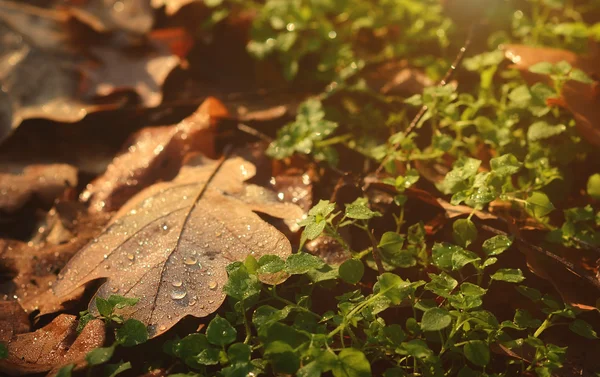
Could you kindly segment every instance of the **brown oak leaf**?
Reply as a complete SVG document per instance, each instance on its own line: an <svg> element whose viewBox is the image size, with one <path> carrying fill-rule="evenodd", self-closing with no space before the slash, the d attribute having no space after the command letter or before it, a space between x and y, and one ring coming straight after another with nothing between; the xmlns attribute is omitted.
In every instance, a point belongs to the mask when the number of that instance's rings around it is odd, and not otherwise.
<svg viewBox="0 0 600 377"><path fill-rule="evenodd" d="M108 211L114 211L121 207L125 202L142 189L159 180L171 180L180 169L185 155L191 152L201 152L210 157L215 157L214 142L216 131L216 119L227 114L225 107L217 100L213 98L209 98L191 115L176 125L141 129L126 142L121 154L117 155L104 173L89 184L81 195L81 200L89 202L91 212Z"/></svg>
<svg viewBox="0 0 600 377"><path fill-rule="evenodd" d="M8 375L15 376L51 371L73 362L76 366L85 365L84 356L93 349L102 346L105 340L105 326L101 320L93 320L88 323L79 335L77 332L77 318L71 315L61 314L46 326L33 332L16 335L7 343L8 353L8 358L0 360L0 371Z"/></svg>
<svg viewBox="0 0 600 377"><path fill-rule="evenodd" d="M291 245L282 233L261 219L254 211L258 211L277 218L296 219L303 213L296 205L278 202L274 193L244 182L256 174L252 164L238 157L217 162L198 156L187 163L173 181L155 184L142 191L122 207L105 231L75 255L59 275L59 280L54 288L55 294L61 297L95 279L108 278L96 294L102 298L116 294L140 299L135 307L123 310L121 314L139 320L149 326L150 336L156 336L164 332L185 316L204 317L214 312L226 298L222 288L227 280L226 266L232 262L242 260L251 254L257 258L266 254L273 254L285 258L291 253ZM89 311L96 312L93 299Z"/></svg>

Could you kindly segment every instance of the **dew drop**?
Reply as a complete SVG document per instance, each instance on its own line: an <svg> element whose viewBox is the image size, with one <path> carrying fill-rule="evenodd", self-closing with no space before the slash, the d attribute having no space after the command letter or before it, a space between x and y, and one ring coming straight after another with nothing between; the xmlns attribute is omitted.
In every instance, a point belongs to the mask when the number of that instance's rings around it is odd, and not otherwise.
<svg viewBox="0 0 600 377"><path fill-rule="evenodd" d="M130 261L133 261L135 259L135 255L133 254L128 254L127 257Z"/></svg>
<svg viewBox="0 0 600 377"><path fill-rule="evenodd" d="M210 281L208 286L210 290L214 290L218 287L218 283L215 281Z"/></svg>
<svg viewBox="0 0 600 377"><path fill-rule="evenodd" d="M190 306L194 306L196 304L196 300L193 300L193 299L189 301L188 305Z"/></svg>
<svg viewBox="0 0 600 377"><path fill-rule="evenodd" d="M168 230L168 227L165 223L162 227L163 230L166 231Z"/></svg>
<svg viewBox="0 0 600 377"><path fill-rule="evenodd" d="M183 284L184 283L180 280L176 280L171 283L173 287L181 287Z"/></svg>
<svg viewBox="0 0 600 377"><path fill-rule="evenodd" d="M115 293L119 291L119 288L117 287L112 287L111 290L111 292Z"/></svg>
<svg viewBox="0 0 600 377"><path fill-rule="evenodd" d="M104 259L108 259L108 255L106 254L104 254L103 257Z"/></svg>
<svg viewBox="0 0 600 377"><path fill-rule="evenodd" d="M170 295L172 299L177 300L183 299L187 294L187 292L185 291L172 291Z"/></svg>
<svg viewBox="0 0 600 377"><path fill-rule="evenodd" d="M166 326L165 325L161 325L159 328L160 331L165 331L166 330Z"/></svg>
<svg viewBox="0 0 600 377"><path fill-rule="evenodd" d="M185 257L184 260L184 264L189 265L194 265L198 262L196 258L194 257Z"/></svg>

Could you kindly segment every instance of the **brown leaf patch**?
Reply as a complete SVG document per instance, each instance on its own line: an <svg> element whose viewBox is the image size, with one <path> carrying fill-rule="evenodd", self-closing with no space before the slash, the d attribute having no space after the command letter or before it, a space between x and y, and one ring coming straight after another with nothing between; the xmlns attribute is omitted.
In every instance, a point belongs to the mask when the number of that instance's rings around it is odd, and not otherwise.
<svg viewBox="0 0 600 377"><path fill-rule="evenodd" d="M77 251L93 238L107 221L107 217L102 215L89 215L84 206L74 203L58 203L56 207L50 211L49 220L45 226L41 226L42 233L30 243L10 240L0 240L0 268L14 275L12 280L4 283L3 293L11 297L15 297L24 309L29 312L40 310L40 315L64 309L68 302L77 298L83 293L83 289L74 291L69 297L58 299L53 293L51 288L55 281L58 272Z"/></svg>
<svg viewBox="0 0 600 377"><path fill-rule="evenodd" d="M4 373L13 376L44 372L59 368L67 364L74 363L78 365L85 365L84 356L93 349L102 346L105 340L105 326L101 320L93 320L88 323L79 335L76 330L78 321L74 315L61 314L49 324L34 332L16 335L7 344L9 354L7 359L0 360L0 370Z"/></svg>
<svg viewBox="0 0 600 377"><path fill-rule="evenodd" d="M28 332L30 329L30 325L28 316L16 301L0 301L0 342L9 342L15 335Z"/></svg>
<svg viewBox="0 0 600 377"><path fill-rule="evenodd" d="M213 98L209 98L191 115L176 125L150 128L143 129L133 135L126 143L121 152L108 167L105 173L87 185L86 189L81 195L81 199L89 202L90 210L94 212L105 211L114 211L121 207L125 202L142 189L159 180L168 180L173 178L180 169L185 155L191 152L201 152L210 157L215 157L214 140L216 133L216 120L220 117L225 116L227 112L223 105L217 100Z"/></svg>
<svg viewBox="0 0 600 377"><path fill-rule="evenodd" d="M9 212L14 212L20 208L33 196L35 196L47 205L52 203L66 188L77 186L77 169L69 165L61 164L28 165L24 166L18 164L14 165L5 165L0 168L0 211Z"/></svg>
<svg viewBox="0 0 600 377"><path fill-rule="evenodd" d="M275 202L264 202L264 195L247 194L258 187L243 183L255 175L255 166L240 158L232 158L221 163L199 157L190 161L173 181L155 184L142 191L121 208L105 231L75 255L61 273L60 279L54 288L57 296L62 297L90 281L102 278L109 278L96 294L102 298L115 294L141 299L135 307L123 310L123 316L137 319L148 325L151 336L156 336L164 332L186 316L205 317L216 310L225 298L222 288L227 280L225 266L234 261L242 260L250 253L257 258L266 254L274 254L284 258L291 253L291 245L283 235L253 212L255 210L280 218L295 218L299 210L294 205ZM89 310L96 312L93 300Z"/></svg>

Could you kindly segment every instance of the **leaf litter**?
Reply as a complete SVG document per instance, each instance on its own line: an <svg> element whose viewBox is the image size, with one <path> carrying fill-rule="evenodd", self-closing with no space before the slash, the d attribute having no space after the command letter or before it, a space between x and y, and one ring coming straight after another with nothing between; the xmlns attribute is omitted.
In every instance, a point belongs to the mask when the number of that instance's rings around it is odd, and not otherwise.
<svg viewBox="0 0 600 377"><path fill-rule="evenodd" d="M122 315L136 319L149 326L150 336L158 336L169 329L185 316L205 317L219 308L225 298L222 288L227 280L225 266L232 262L242 260L251 254L257 258L270 253L284 258L291 253L291 245L285 236L254 213L254 210L282 219L297 220L303 212L294 205L270 201L264 189L243 182L255 175L254 166L238 157L219 162L196 156L187 163L173 181L155 184L139 193L123 206L104 231L70 260L54 286L54 293L60 298L94 279L109 278L98 290L97 296L106 298L112 294L141 299L133 309L124 309ZM89 309L95 313L95 304L93 300Z"/></svg>
<svg viewBox="0 0 600 377"><path fill-rule="evenodd" d="M162 100L161 86L170 72L179 65L183 56L189 49L189 37L181 28L177 34L166 34L158 29L141 39L125 42L116 36L98 41L83 24L73 23L69 10L37 7L31 4L2 0L0 4L0 37L4 42L0 51L0 76L2 104L0 108L0 138L4 138L24 120L34 118L46 118L64 122L77 122L92 112L119 108L124 100L116 98L101 103L97 98L110 95L120 91L134 89L139 95L144 106L157 106ZM176 38L185 48L173 51Z"/></svg>

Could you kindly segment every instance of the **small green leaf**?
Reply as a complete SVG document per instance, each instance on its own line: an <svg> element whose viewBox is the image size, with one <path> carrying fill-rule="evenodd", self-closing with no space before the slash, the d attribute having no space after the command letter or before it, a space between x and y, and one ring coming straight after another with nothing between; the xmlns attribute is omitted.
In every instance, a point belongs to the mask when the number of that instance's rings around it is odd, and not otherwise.
<svg viewBox="0 0 600 377"><path fill-rule="evenodd" d="M1 359L5 359L7 358L9 354L7 346L3 343L0 343L0 361Z"/></svg>
<svg viewBox="0 0 600 377"><path fill-rule="evenodd" d="M453 235L454 241L458 244L463 247L467 247L473 242L477 239L478 234L477 229L474 223L469 219L457 219L453 224Z"/></svg>
<svg viewBox="0 0 600 377"><path fill-rule="evenodd" d="M198 368L200 365L196 359L196 356L200 354L204 350L210 348L209 342L204 334L196 333L186 336L175 344L173 348L176 355L180 358L189 366L193 368Z"/></svg>
<svg viewBox="0 0 600 377"><path fill-rule="evenodd" d="M512 175L516 173L521 169L522 165L515 156L509 153L492 159L490 161L490 165L493 172L497 175L501 177L507 177Z"/></svg>
<svg viewBox="0 0 600 377"><path fill-rule="evenodd" d="M297 253L289 256L285 263L285 271L290 274L304 274L311 270L316 269L323 267L325 263L319 258L310 254L306 253Z"/></svg>
<svg viewBox="0 0 600 377"><path fill-rule="evenodd" d="M581 82L587 84L593 84L594 82L585 72L579 69L574 69L569 73L569 78L575 81Z"/></svg>
<svg viewBox="0 0 600 377"><path fill-rule="evenodd" d="M541 300L542 296L541 292L537 289L528 287L523 285L520 285L516 287L517 291L520 293L524 296L535 302Z"/></svg>
<svg viewBox="0 0 600 377"><path fill-rule="evenodd" d="M113 354L115 349L115 345L112 346L94 349L86 354L85 358L88 364L93 366L94 365L98 365L103 364L110 360Z"/></svg>
<svg viewBox="0 0 600 377"><path fill-rule="evenodd" d="M115 306L107 300L103 298L99 297L96 297L95 301L96 303L96 307L100 315L106 318L110 318L112 316L113 312Z"/></svg>
<svg viewBox="0 0 600 377"><path fill-rule="evenodd" d="M280 258L279 256L275 255L262 255L258 261L258 267L259 265L258 272L260 274L268 274L280 272L285 268L285 261Z"/></svg>
<svg viewBox="0 0 600 377"><path fill-rule="evenodd" d="M541 62L531 66L529 69L530 72L539 74L543 74L548 75L553 73L554 71L554 67L552 63L548 62Z"/></svg>
<svg viewBox="0 0 600 377"><path fill-rule="evenodd" d="M587 183L587 194L593 198L597 200L600 200L600 173L597 173L590 176Z"/></svg>
<svg viewBox="0 0 600 377"><path fill-rule="evenodd" d="M501 254L507 249L511 246L512 242L508 237L501 235L497 235L483 242L482 248L486 256L496 256Z"/></svg>
<svg viewBox="0 0 600 377"><path fill-rule="evenodd" d="M452 322L452 318L447 310L442 308L434 307L424 312L421 322L421 329L424 331L436 331L441 330L449 326Z"/></svg>
<svg viewBox="0 0 600 377"><path fill-rule="evenodd" d="M118 328L115 335L117 343L118 343L126 347L130 347L135 346L139 344L145 343L148 339L148 331L145 325L141 322L135 319L127 319L120 328Z"/></svg>
<svg viewBox="0 0 600 377"><path fill-rule="evenodd" d="M467 296L481 297L482 296L487 292L487 290L477 285L467 282L465 282L461 284L460 289L461 293Z"/></svg>
<svg viewBox="0 0 600 377"><path fill-rule="evenodd" d="M522 329L530 328L536 329L543 323L539 319L533 318L529 312L523 309L517 309L514 316L513 321L515 325Z"/></svg>
<svg viewBox="0 0 600 377"><path fill-rule="evenodd" d="M407 297L407 292L406 288L411 284L403 280L398 276L394 274L390 273L383 273L378 277L378 281L374 288L374 292L380 293L387 297L394 305L398 305L401 301Z"/></svg>
<svg viewBox="0 0 600 377"><path fill-rule="evenodd" d="M520 269L512 269L507 268L503 269L500 269L490 276L492 280L503 281L513 283L517 283L522 282L525 278L522 273Z"/></svg>
<svg viewBox="0 0 600 377"><path fill-rule="evenodd" d="M346 205L346 211L345 213L348 218L360 220L368 220L374 217L379 217L382 215L378 212L372 211L368 206L368 202L366 198L358 198L352 203Z"/></svg>
<svg viewBox="0 0 600 377"><path fill-rule="evenodd" d="M589 323L580 319L576 319L568 325L571 331L588 339L598 339L597 333Z"/></svg>
<svg viewBox="0 0 600 377"><path fill-rule="evenodd" d="M241 265L229 272L229 278L223 289L227 295L239 301L246 300L259 295L261 288L261 284L256 275L250 275L246 269L245 266Z"/></svg>
<svg viewBox="0 0 600 377"><path fill-rule="evenodd" d="M290 344L277 340L267 344L264 353L265 357L271 364L276 373L290 374L294 375L300 366L300 359Z"/></svg>
<svg viewBox="0 0 600 377"><path fill-rule="evenodd" d="M403 236L395 232L385 232L382 236L378 245L378 249L391 253L394 253L402 249L405 239Z"/></svg>
<svg viewBox="0 0 600 377"><path fill-rule="evenodd" d="M356 284L361 280L364 273L364 265L362 261L355 259L349 259L342 263L339 267L339 275L341 279L350 284Z"/></svg>
<svg viewBox="0 0 600 377"><path fill-rule="evenodd" d="M566 131L566 126L561 124L559 125L550 125L546 122L536 122L531 125L528 130L527 135L528 140L535 141L547 139L560 134Z"/></svg>
<svg viewBox="0 0 600 377"><path fill-rule="evenodd" d="M434 274L429 274L431 281L426 284L424 288L431 291L437 295L444 297L448 297L453 290L458 286L458 281L449 275L444 272L438 275Z"/></svg>
<svg viewBox="0 0 600 377"><path fill-rule="evenodd" d="M541 218L547 215L555 209L555 208L547 196L547 195L542 192L536 191L527 199L526 204L527 209L533 216L537 218Z"/></svg>
<svg viewBox="0 0 600 377"><path fill-rule="evenodd" d="M486 366L490 361L490 353L489 346L484 342L480 340L471 340L464 345L463 351L466 358L472 363L479 366Z"/></svg>
<svg viewBox="0 0 600 377"><path fill-rule="evenodd" d="M119 295L112 295L108 298L108 302L115 308L120 309L127 307L135 306L139 301L139 298L129 298Z"/></svg>
<svg viewBox="0 0 600 377"><path fill-rule="evenodd" d="M64 366L58 370L58 371L55 376L56 377L71 377L72 375L72 370L74 369L75 365L76 364L69 364L65 366Z"/></svg>
<svg viewBox="0 0 600 377"><path fill-rule="evenodd" d="M339 352L337 362L333 364L332 373L334 377L371 377L371 367L369 362L364 353L359 350L352 348L344 348Z"/></svg>
<svg viewBox="0 0 600 377"><path fill-rule="evenodd" d="M104 367L104 376L107 377L114 377L123 372L127 370L132 369L132 366L130 362L125 362L121 361L121 362L114 364L109 364Z"/></svg>
<svg viewBox="0 0 600 377"><path fill-rule="evenodd" d="M237 332L235 328L225 319L216 314L216 317L212 319L207 328L206 333L207 338L210 343L215 345L222 346L229 344L234 342L237 336Z"/></svg>

